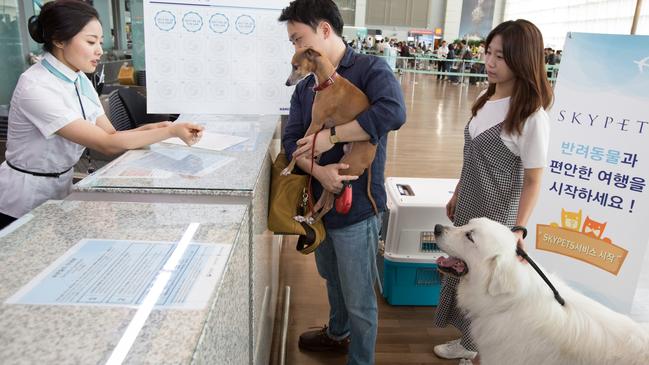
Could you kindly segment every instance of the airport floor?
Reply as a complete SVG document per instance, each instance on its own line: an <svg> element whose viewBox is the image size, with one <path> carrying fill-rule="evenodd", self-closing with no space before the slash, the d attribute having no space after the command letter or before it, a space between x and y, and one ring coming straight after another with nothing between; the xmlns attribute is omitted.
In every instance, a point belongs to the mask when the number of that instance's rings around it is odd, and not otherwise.
<svg viewBox="0 0 649 365"><path fill-rule="evenodd" d="M482 88L465 84L461 86L438 80L429 75L402 74L400 79L407 107L407 122L400 130L389 135L386 176L441 178L459 178L462 159L463 129L470 116L470 107ZM327 301L325 283L317 272L313 255L305 256L294 250L295 242L291 240L283 246L280 271L280 287L291 286L290 310L286 354L286 364L308 365L313 364L346 364L346 356L328 353L317 353L302 351L297 346L299 335L310 327L321 326L327 323L329 306ZM439 329L432 326L435 307L420 307L390 306L379 294L379 324L376 351L376 365L399 364L425 364L430 365L457 364L458 360L445 360L437 358L433 353L433 346L458 337L459 332L451 328ZM276 321L271 364L279 364L279 340L281 324Z"/></svg>

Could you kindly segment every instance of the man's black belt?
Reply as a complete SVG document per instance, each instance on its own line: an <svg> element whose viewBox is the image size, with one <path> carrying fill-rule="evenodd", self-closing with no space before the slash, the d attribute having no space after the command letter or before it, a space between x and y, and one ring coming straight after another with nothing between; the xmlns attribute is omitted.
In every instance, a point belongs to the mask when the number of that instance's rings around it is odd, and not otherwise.
<svg viewBox="0 0 649 365"><path fill-rule="evenodd" d="M35 176L42 177L48 177L57 178L66 173L72 169L72 167L71 167L66 170L62 172L56 173L50 173L34 172L22 169L17 167L13 165L8 161L5 161L9 167L17 171Z"/></svg>

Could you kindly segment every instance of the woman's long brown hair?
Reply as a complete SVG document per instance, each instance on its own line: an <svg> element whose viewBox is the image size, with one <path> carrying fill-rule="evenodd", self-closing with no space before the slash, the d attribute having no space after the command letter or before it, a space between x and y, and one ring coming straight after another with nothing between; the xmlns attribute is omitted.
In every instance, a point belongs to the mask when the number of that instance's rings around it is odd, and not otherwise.
<svg viewBox="0 0 649 365"><path fill-rule="evenodd" d="M526 20L520 19L514 21L507 21L500 24L490 32L486 40L487 48L495 36L500 35L502 40L504 60L514 75L515 82L508 112L504 121L504 130L510 134L520 134L527 118L541 107L549 108L553 99L553 91L548 81L545 68L544 47L542 35L538 28L532 23ZM475 118L477 113L491 96L495 93L496 85L491 82L486 92L477 99L472 108L472 114Z"/></svg>

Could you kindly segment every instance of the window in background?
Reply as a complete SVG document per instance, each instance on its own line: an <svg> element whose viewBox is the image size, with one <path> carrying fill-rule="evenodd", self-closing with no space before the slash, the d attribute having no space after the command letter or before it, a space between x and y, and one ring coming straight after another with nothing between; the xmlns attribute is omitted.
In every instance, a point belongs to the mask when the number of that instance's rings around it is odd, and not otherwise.
<svg viewBox="0 0 649 365"><path fill-rule="evenodd" d="M0 58L2 61L2 72L0 72L0 106L9 104L14 88L20 75L27 67L27 63L23 56L22 44L18 22L22 20L19 12L17 0L3 0L0 4Z"/></svg>
<svg viewBox="0 0 649 365"><path fill-rule="evenodd" d="M130 37L132 52L133 65L136 70L145 70L145 58L144 33L143 0L130 0L129 3L130 23L131 33Z"/></svg>
<svg viewBox="0 0 649 365"><path fill-rule="evenodd" d="M631 27L637 0L549 0L543 1L507 0L505 4L504 20L526 19L537 25L543 34L545 46L557 49L562 49L567 31L579 32L621 34L630 34ZM649 4L644 2L636 34L649 35Z"/></svg>

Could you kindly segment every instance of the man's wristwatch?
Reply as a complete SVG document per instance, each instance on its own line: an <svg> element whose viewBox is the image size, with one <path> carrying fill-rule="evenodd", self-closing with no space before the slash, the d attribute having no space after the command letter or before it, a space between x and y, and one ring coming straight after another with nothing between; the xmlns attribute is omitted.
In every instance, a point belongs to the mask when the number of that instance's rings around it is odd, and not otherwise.
<svg viewBox="0 0 649 365"><path fill-rule="evenodd" d="M340 142L340 141L337 135L336 136L335 126L334 126L330 128L330 134L329 139L330 143L335 145L336 144Z"/></svg>

